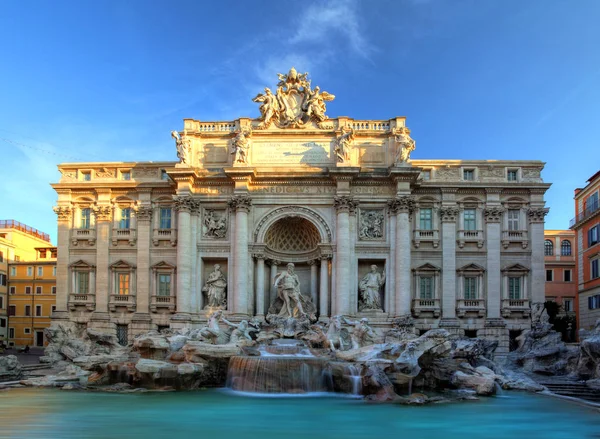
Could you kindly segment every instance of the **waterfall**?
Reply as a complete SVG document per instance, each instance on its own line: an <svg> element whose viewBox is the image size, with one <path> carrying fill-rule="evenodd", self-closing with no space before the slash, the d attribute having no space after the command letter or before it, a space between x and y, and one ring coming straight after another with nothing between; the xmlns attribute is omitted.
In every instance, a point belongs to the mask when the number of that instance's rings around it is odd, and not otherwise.
<svg viewBox="0 0 600 439"><path fill-rule="evenodd" d="M361 369L359 366L353 364L349 364L345 366L347 378L351 381L352 389L351 394L356 396L360 396L362 391L362 378L360 373Z"/></svg>

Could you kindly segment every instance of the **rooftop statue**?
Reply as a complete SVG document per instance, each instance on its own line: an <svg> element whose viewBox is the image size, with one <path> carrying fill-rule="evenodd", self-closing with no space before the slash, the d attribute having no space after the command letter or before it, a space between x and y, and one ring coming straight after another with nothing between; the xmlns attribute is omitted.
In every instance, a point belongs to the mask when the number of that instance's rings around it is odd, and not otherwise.
<svg viewBox="0 0 600 439"><path fill-rule="evenodd" d="M251 146L251 139L252 131L247 129L243 129L233 138L232 143L231 154L234 155L233 163L234 165L239 164L245 165L249 164L248 160L248 156L249 150Z"/></svg>
<svg viewBox="0 0 600 439"><path fill-rule="evenodd" d="M265 93L256 96L252 101L261 103L259 109L261 113L258 129L268 129L273 122L280 128L301 128L311 121L315 122L319 128L333 128L332 124L327 122L328 118L325 114L326 110L326 101L332 101L335 96L317 87L313 90L307 73L300 74L292 67L287 74L278 73L279 82L277 84L277 90L275 96L269 88L265 88Z"/></svg>
<svg viewBox="0 0 600 439"><path fill-rule="evenodd" d="M171 133L171 137L176 140L177 156L183 164L187 165L191 165L191 148L190 139L181 138L181 137L177 131L173 130Z"/></svg>
<svg viewBox="0 0 600 439"><path fill-rule="evenodd" d="M411 152L415 150L416 146L415 142L410 136L410 131L407 127L403 126L398 128L393 131L396 148L396 154L395 163L396 165L409 162Z"/></svg>

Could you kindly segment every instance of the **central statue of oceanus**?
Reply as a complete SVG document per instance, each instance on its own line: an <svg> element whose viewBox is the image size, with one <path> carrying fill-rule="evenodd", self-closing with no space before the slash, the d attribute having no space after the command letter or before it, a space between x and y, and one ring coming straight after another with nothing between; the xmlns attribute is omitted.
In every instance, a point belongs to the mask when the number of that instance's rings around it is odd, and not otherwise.
<svg viewBox="0 0 600 439"><path fill-rule="evenodd" d="M300 74L292 67L287 74L278 73L279 80L275 95L269 88L265 88L265 93L256 96L252 101L261 103L259 109L261 113L259 129L265 129L270 127L272 123L281 128L301 128L311 121L315 122L317 126L324 129L333 127L326 114L326 101L331 101L336 97L325 91L321 91L319 86L312 89L308 78L308 73Z"/></svg>

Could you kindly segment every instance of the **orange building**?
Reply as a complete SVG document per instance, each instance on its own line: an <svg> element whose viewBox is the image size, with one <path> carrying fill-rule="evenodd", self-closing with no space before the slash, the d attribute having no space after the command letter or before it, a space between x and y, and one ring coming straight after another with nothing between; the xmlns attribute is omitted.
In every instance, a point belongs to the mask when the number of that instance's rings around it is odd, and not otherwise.
<svg viewBox="0 0 600 439"><path fill-rule="evenodd" d="M561 306L563 312L575 314L577 306L576 302L577 290L577 285L575 281L576 268L575 259L575 233L570 230L546 230L544 246L546 278L545 289L546 300L554 301Z"/></svg>
<svg viewBox="0 0 600 439"><path fill-rule="evenodd" d="M56 267L57 247L52 247L35 248L37 254L36 259L32 261L9 262L8 293L8 344L14 346L45 346L43 330L49 326L51 322L50 317L55 308L56 300Z"/></svg>
<svg viewBox="0 0 600 439"><path fill-rule="evenodd" d="M575 206L576 216L571 221L570 227L576 234L576 263L577 279L576 277L579 309L579 327L583 329L591 329L600 317L600 201L600 170L588 180L586 187L575 189Z"/></svg>

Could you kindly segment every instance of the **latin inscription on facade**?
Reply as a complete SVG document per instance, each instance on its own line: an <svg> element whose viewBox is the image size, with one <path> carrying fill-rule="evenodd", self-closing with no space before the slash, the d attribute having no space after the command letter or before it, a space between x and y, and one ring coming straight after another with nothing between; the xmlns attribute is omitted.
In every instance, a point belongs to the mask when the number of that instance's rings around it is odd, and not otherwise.
<svg viewBox="0 0 600 439"><path fill-rule="evenodd" d="M331 147L329 143L306 142L274 142L262 143L254 142L252 150L252 163L285 165L304 164L327 164L332 162L331 155Z"/></svg>

